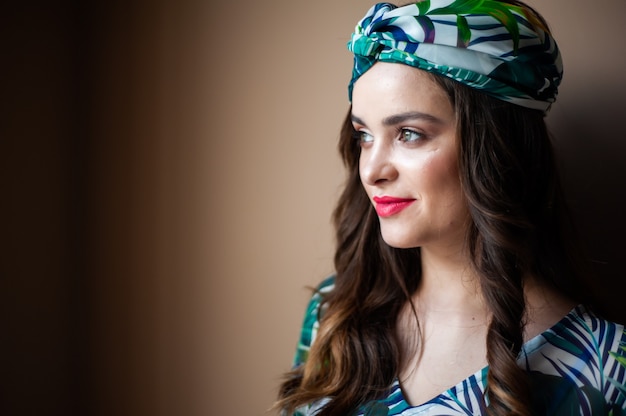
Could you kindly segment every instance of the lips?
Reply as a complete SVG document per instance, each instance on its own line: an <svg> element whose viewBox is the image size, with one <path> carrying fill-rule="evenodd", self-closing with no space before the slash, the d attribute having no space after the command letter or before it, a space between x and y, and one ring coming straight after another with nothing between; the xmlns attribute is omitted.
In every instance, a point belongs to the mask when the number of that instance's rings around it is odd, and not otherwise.
<svg viewBox="0 0 626 416"><path fill-rule="evenodd" d="M396 214L400 212L406 208L416 200L412 198L399 198L388 196L376 196L372 198L376 204L375 208L377 213L381 217L388 217Z"/></svg>

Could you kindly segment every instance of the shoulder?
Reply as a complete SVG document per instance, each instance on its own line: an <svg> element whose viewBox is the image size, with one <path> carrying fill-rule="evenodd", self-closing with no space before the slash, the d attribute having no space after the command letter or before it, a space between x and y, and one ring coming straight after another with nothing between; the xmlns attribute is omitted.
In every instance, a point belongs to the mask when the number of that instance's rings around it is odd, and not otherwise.
<svg viewBox="0 0 626 416"><path fill-rule="evenodd" d="M586 362L600 370L607 370L607 365L615 362L617 357L624 353L624 345L626 338L623 325L599 317L583 306L579 305L560 321L551 328L543 333L542 336L547 344L562 357L570 356L578 361Z"/></svg>
<svg viewBox="0 0 626 416"><path fill-rule="evenodd" d="M544 334L548 341L560 339L566 342L564 345L577 346L576 350L580 350L589 354L596 355L598 359L604 362L612 356L609 352L619 352L621 344L625 341L624 326L621 324L606 320L598 316L584 306L580 305L575 308L564 318Z"/></svg>
<svg viewBox="0 0 626 416"><path fill-rule="evenodd" d="M318 311L325 295L332 291L335 285L335 276L333 275L323 280L320 284L318 284L314 291L308 306L307 309L307 315Z"/></svg>
<svg viewBox="0 0 626 416"><path fill-rule="evenodd" d="M334 288L335 282L335 276L330 276L321 282L315 289L306 309L301 330L300 336L294 361L294 368L304 363L308 357L308 353L313 342L317 334L323 300L325 295L329 293Z"/></svg>
<svg viewBox="0 0 626 416"><path fill-rule="evenodd" d="M623 325L603 319L583 306L578 306L551 328L532 341L524 348L526 368L534 374L536 379L535 387L541 385L543 390L547 390L547 381L559 387L561 393L567 384L572 387L571 394L580 397L576 401L583 407L587 406L591 409L626 409L626 337ZM563 396L563 403L572 402ZM549 401L554 404L554 394ZM584 395L584 400L580 399Z"/></svg>

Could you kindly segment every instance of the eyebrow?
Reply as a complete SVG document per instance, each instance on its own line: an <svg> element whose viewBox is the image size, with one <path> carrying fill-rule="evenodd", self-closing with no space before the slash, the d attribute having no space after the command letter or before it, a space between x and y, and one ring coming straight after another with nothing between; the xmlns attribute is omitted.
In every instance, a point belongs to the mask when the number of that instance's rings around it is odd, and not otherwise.
<svg viewBox="0 0 626 416"><path fill-rule="evenodd" d="M408 112L392 115L387 117L383 119L382 124L388 126L392 126L400 124L408 120L419 120L419 119L439 124L444 123L441 119L429 114L415 111L416 112ZM350 119L355 123L363 125L367 125L359 117L352 114Z"/></svg>

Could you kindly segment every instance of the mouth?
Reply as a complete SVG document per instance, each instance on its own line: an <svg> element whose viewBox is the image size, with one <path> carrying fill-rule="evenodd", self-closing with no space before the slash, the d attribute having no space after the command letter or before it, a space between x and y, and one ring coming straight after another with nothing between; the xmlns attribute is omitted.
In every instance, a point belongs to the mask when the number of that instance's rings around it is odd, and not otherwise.
<svg viewBox="0 0 626 416"><path fill-rule="evenodd" d="M396 214L400 212L406 208L416 200L412 198L399 198L387 196L382 196L380 197L376 196L372 198L376 205L375 207L377 214L381 217L388 217Z"/></svg>

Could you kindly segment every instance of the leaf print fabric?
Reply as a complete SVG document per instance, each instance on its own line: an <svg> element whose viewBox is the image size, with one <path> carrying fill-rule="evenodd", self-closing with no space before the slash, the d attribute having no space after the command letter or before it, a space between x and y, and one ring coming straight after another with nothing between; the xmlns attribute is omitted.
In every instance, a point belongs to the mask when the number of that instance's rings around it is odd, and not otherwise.
<svg viewBox="0 0 626 416"><path fill-rule="evenodd" d="M582 306L577 306L551 328L525 343L518 358L518 364L529 373L533 394L532 401L533 415L559 416L580 415L606 415L613 416L626 415L626 334L623 325L601 319ZM355 416L376 415L400 416L435 415L439 416L486 415L486 409L482 399L487 380L488 366L422 405L412 406L405 400L397 378L383 397L356 410ZM300 341L298 345L294 365L299 366L305 362L319 325L319 312L323 294L332 290L334 283L333 277L323 281L307 308ZM296 416L313 416L327 401L322 400L299 410Z"/></svg>
<svg viewBox="0 0 626 416"><path fill-rule="evenodd" d="M531 12L521 7L491 0L428 0L400 7L387 3L375 4L357 25L347 48L354 53L354 67L349 89L350 100L354 82L377 61L401 63L448 77L500 99L526 107L547 111L555 100L562 77L562 62L558 47L548 31Z"/></svg>

